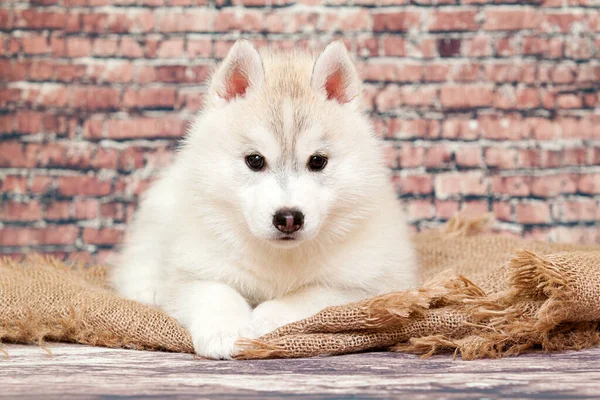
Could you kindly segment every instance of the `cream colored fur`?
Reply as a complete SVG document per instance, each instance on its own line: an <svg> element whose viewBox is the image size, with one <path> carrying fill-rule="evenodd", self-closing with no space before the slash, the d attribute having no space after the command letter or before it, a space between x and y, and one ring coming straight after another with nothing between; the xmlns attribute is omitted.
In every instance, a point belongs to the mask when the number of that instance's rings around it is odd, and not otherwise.
<svg viewBox="0 0 600 400"><path fill-rule="evenodd" d="M340 304L386 292L405 289L416 284L415 262L403 216L388 178L380 146L368 118L360 108L360 81L343 45L334 42L316 59L306 53L258 53L248 42L237 42L212 79L205 108L192 125L174 162L147 192L131 226L113 276L116 287L124 296L163 308L190 330L198 355L215 358L229 358L236 352L235 341L241 337L256 337L285 324L310 316L326 306ZM282 241L272 222L274 213L282 207L295 207L305 214L304 227L293 235L296 240ZM315 153L326 155L329 162L321 172L308 171L306 161ZM268 163L264 171L253 171L246 165L245 156L259 152ZM242 76L245 93L231 97L229 93ZM329 90L338 88L332 99Z"/></svg>

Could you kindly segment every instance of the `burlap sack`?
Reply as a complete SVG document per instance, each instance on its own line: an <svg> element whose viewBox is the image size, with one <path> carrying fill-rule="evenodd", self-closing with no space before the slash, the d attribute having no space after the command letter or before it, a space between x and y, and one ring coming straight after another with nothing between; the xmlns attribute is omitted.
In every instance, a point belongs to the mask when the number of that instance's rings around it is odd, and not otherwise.
<svg viewBox="0 0 600 400"><path fill-rule="evenodd" d="M441 229L415 235L414 240L420 258L423 286L418 290L394 293L343 306L328 308L310 318L281 328L257 340L244 341L239 359L331 355L378 349L415 352L428 355L438 351L452 351L466 359L516 354L536 347L550 351L589 347L600 342L598 323L600 319L600 246L583 246L539 243L481 233L485 219L467 220L457 217ZM87 268L69 268L56 261L37 258L22 264L5 260L0 266L0 340L7 342L40 342L44 339L113 347L193 352L189 334L175 321L160 310L117 297L106 285L106 269L100 266Z"/></svg>

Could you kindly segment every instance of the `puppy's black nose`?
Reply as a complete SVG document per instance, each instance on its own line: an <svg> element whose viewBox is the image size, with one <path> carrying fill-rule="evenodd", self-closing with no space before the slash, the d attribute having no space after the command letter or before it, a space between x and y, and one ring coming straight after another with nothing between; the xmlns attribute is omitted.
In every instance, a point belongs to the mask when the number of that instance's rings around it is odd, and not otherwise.
<svg viewBox="0 0 600 400"><path fill-rule="evenodd" d="M289 209L285 208L277 211L273 218L273 224L280 232L287 233L292 233L297 231L301 229L303 225L304 219L303 213L298 210L294 209Z"/></svg>

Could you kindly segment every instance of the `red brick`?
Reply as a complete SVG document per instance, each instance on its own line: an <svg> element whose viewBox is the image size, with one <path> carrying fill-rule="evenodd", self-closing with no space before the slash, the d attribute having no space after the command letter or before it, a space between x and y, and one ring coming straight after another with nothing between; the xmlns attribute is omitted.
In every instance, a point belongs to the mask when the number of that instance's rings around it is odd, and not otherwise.
<svg viewBox="0 0 600 400"><path fill-rule="evenodd" d="M479 134L479 123L477 120L457 118L449 118L445 119L442 125L442 137L450 139L462 139L466 140L478 138Z"/></svg>
<svg viewBox="0 0 600 400"><path fill-rule="evenodd" d="M415 147L407 143L401 145L399 151L400 160L399 158L399 164L401 168L413 168L418 167L422 165L425 152L425 149L422 147Z"/></svg>
<svg viewBox="0 0 600 400"><path fill-rule="evenodd" d="M485 164L489 167L501 169L514 169L516 166L517 151L513 149L497 148L486 148L485 151Z"/></svg>
<svg viewBox="0 0 600 400"><path fill-rule="evenodd" d="M579 38L575 39L571 38L565 42L565 57L580 60L584 60L591 59L594 55L595 50L595 46L591 39L583 38Z"/></svg>
<svg viewBox="0 0 600 400"><path fill-rule="evenodd" d="M581 176L577 185L579 192L587 194L600 194L600 173L589 173L591 174Z"/></svg>
<svg viewBox="0 0 600 400"><path fill-rule="evenodd" d="M558 175L537 176L533 177L532 180L531 191L533 195L541 197L554 197L561 194L567 194L576 193L578 184L576 176L567 174L556 174Z"/></svg>
<svg viewBox="0 0 600 400"><path fill-rule="evenodd" d="M4 30L8 30L12 28L15 22L14 14L13 14L12 10L8 9L0 9L0 28Z"/></svg>
<svg viewBox="0 0 600 400"><path fill-rule="evenodd" d="M119 169L126 171L131 171L142 168L145 163L145 156L144 158L145 149L138 147L129 147L122 151L119 160Z"/></svg>
<svg viewBox="0 0 600 400"><path fill-rule="evenodd" d="M470 57L484 57L492 55L492 49L491 42L490 38L486 35L477 35L468 40L463 40L462 45L462 51L465 56Z"/></svg>
<svg viewBox="0 0 600 400"><path fill-rule="evenodd" d="M406 39L395 36L387 36L383 38L383 47L385 56L399 56L401 57L406 55Z"/></svg>
<svg viewBox="0 0 600 400"><path fill-rule="evenodd" d="M26 111L24 111L17 114L17 131L22 134L34 134L42 132L42 122L43 114L41 113Z"/></svg>
<svg viewBox="0 0 600 400"><path fill-rule="evenodd" d="M19 246L42 245L65 245L74 244L77 237L79 229L75 226L63 225L57 226L50 226L43 228L9 227L6 227L0 230L0 246Z"/></svg>
<svg viewBox="0 0 600 400"><path fill-rule="evenodd" d="M450 78L456 82L468 82L475 81L479 79L480 69L480 64L476 63L461 63L453 66L450 74Z"/></svg>
<svg viewBox="0 0 600 400"><path fill-rule="evenodd" d="M454 173L438 174L435 178L435 189L436 197L443 199L455 195L485 195L488 191L488 184L486 179L480 171L472 171L474 172L458 173Z"/></svg>
<svg viewBox="0 0 600 400"><path fill-rule="evenodd" d="M164 147L159 147L145 152L146 166L151 168L160 169L170 165L173 159L174 153L171 149Z"/></svg>
<svg viewBox="0 0 600 400"><path fill-rule="evenodd" d="M428 82L444 82L450 79L451 65L447 64L436 63L432 63L425 66L425 71L423 79Z"/></svg>
<svg viewBox="0 0 600 400"><path fill-rule="evenodd" d="M496 50L496 54L501 57L517 56L521 54L520 44L518 38L510 36L512 37L506 37L497 39L495 44Z"/></svg>
<svg viewBox="0 0 600 400"><path fill-rule="evenodd" d="M180 38L175 39L170 39L162 41L159 46L157 52L157 56L160 58L179 58L185 56L184 47L184 40Z"/></svg>
<svg viewBox="0 0 600 400"><path fill-rule="evenodd" d="M484 17L483 29L490 31L518 31L528 29L536 29L540 21L540 15L538 10L534 8L522 7L515 9L494 8L490 7L485 10Z"/></svg>
<svg viewBox="0 0 600 400"><path fill-rule="evenodd" d="M424 71L423 65L408 63L386 62L388 61L381 62L377 61L358 65L359 70L363 79L369 81L409 82L421 81Z"/></svg>
<svg viewBox="0 0 600 400"><path fill-rule="evenodd" d="M442 168L447 167L452 160L452 154L448 147L443 145L435 145L430 148L427 151L423 161L425 168Z"/></svg>
<svg viewBox="0 0 600 400"><path fill-rule="evenodd" d="M80 79L85 76L86 72L86 67L83 65L76 65L67 64L63 65L55 65L55 77L57 81L62 82L73 82Z"/></svg>
<svg viewBox="0 0 600 400"><path fill-rule="evenodd" d="M31 183L30 191L35 194L41 193L42 194L47 192L52 189L55 183L55 179L50 176L34 176Z"/></svg>
<svg viewBox="0 0 600 400"><path fill-rule="evenodd" d="M7 221L17 221L21 222L30 221L35 221L41 219L41 207L38 201L21 202L13 201L5 201L0 204L0 220Z"/></svg>
<svg viewBox="0 0 600 400"><path fill-rule="evenodd" d="M455 156L456 164L462 167L468 167L472 168L481 166L482 162L482 151L480 147L472 147L462 146L456 150Z"/></svg>
<svg viewBox="0 0 600 400"><path fill-rule="evenodd" d="M435 11L429 18L428 30L432 32L443 31L473 31L478 29L479 25L476 20L477 11L473 10L453 10L449 11Z"/></svg>
<svg viewBox="0 0 600 400"><path fill-rule="evenodd" d="M582 23L586 17L584 13L566 12L559 11L561 12L545 13L540 26L543 32L554 32L569 33L573 28L575 23Z"/></svg>
<svg viewBox="0 0 600 400"><path fill-rule="evenodd" d="M66 52L68 57L86 57L90 55L92 46L90 39L83 37L70 37L66 39Z"/></svg>
<svg viewBox="0 0 600 400"><path fill-rule="evenodd" d="M542 38L535 36L528 36L523 38L522 51L524 55L531 55L542 56L548 58L560 58L563 56L564 42L563 38Z"/></svg>
<svg viewBox="0 0 600 400"><path fill-rule="evenodd" d="M175 101L175 88L164 88L146 88L138 90L130 89L126 91L123 97L123 106L130 108L141 108L145 109L152 108L173 108Z"/></svg>
<svg viewBox="0 0 600 400"><path fill-rule="evenodd" d="M128 37L122 37L121 40L119 49L121 56L128 58L138 58L143 57L144 53L143 47L138 40Z"/></svg>
<svg viewBox="0 0 600 400"><path fill-rule="evenodd" d="M437 89L434 87L424 87L404 86L400 87L396 85L388 85L376 96L375 101L378 110L383 111L388 111L403 106L415 106L417 107L432 106L437 98Z"/></svg>
<svg viewBox="0 0 600 400"><path fill-rule="evenodd" d="M533 83L536 79L536 65L532 63L517 63L513 62L511 63L502 63L486 64L484 67L483 73L486 79L495 82L512 82Z"/></svg>
<svg viewBox="0 0 600 400"><path fill-rule="evenodd" d="M519 87L515 88L511 86L504 86L499 88L496 93L496 97L494 101L494 107L501 109L534 109L538 107L540 103L540 94L537 88Z"/></svg>
<svg viewBox="0 0 600 400"><path fill-rule="evenodd" d="M499 221L503 221L512 222L512 206L508 202L502 201L495 201L492 205L492 211L495 219Z"/></svg>
<svg viewBox="0 0 600 400"><path fill-rule="evenodd" d="M113 203L105 203L100 206L100 212L102 217L115 221L121 222L125 221L126 217L125 207L123 203L111 202Z"/></svg>
<svg viewBox="0 0 600 400"><path fill-rule="evenodd" d="M175 107L177 109L182 109L184 108L194 112L199 110L203 107L204 103L204 94L195 89L194 90L180 89L177 94L177 97Z"/></svg>
<svg viewBox="0 0 600 400"><path fill-rule="evenodd" d="M370 30L372 25L371 14L369 10L358 8L353 9L349 9L342 13L338 12L333 12L325 13L324 18L322 17L320 30L327 31L333 30L343 32L353 32Z"/></svg>
<svg viewBox="0 0 600 400"><path fill-rule="evenodd" d="M79 199L74 201L73 202L73 218L79 220L91 220L97 218L99 205L98 201L94 199Z"/></svg>
<svg viewBox="0 0 600 400"><path fill-rule="evenodd" d="M62 176L58 178L58 193L63 196L75 196L79 195L102 196L110 194L111 190L111 182L102 180L92 176Z"/></svg>
<svg viewBox="0 0 600 400"><path fill-rule="evenodd" d="M83 233L83 241L90 244L109 245L113 245L118 243L121 241L123 232L120 230L112 228L104 228L100 229L90 228L84 228Z"/></svg>
<svg viewBox="0 0 600 400"><path fill-rule="evenodd" d="M55 107L60 108L64 107L67 103L68 95L68 89L63 85L57 85L49 84L43 86L38 99L38 104L42 105L46 107Z"/></svg>
<svg viewBox="0 0 600 400"><path fill-rule="evenodd" d="M48 42L47 36L37 35L27 35L22 37L21 41L22 49L25 54L34 54L32 55L44 54L50 52L50 48Z"/></svg>
<svg viewBox="0 0 600 400"><path fill-rule="evenodd" d="M25 154L23 146L20 142L14 141L0 141L0 167L26 167L34 165L30 160L28 160Z"/></svg>
<svg viewBox="0 0 600 400"><path fill-rule="evenodd" d="M597 221L600 217L600 208L598 202L593 199L579 198L581 199L573 199L566 200L553 207L554 214L554 218L558 219L563 222L590 222Z"/></svg>
<svg viewBox="0 0 600 400"><path fill-rule="evenodd" d="M572 83L575 81L577 74L577 67L574 65L570 65L564 64L562 65L558 65L551 70L551 80L555 83Z"/></svg>
<svg viewBox="0 0 600 400"><path fill-rule="evenodd" d="M453 217L458 213L459 209L459 202L451 200L440 200L436 199L434 203L437 217L445 220L449 219Z"/></svg>
<svg viewBox="0 0 600 400"><path fill-rule="evenodd" d="M400 12L383 12L374 14L373 29L376 32L380 32L384 31L389 32L406 32L410 29L419 27L420 21L420 17L419 13L411 11L402 11Z"/></svg>
<svg viewBox="0 0 600 400"><path fill-rule="evenodd" d="M434 38L428 38L426 37L414 42L413 41L407 42L407 55L411 57L420 58L434 58L438 57L437 46L437 40Z"/></svg>
<svg viewBox="0 0 600 400"><path fill-rule="evenodd" d="M116 169L118 164L119 151L117 149L107 148L98 148L92 157L90 161L90 167L97 169Z"/></svg>
<svg viewBox="0 0 600 400"><path fill-rule="evenodd" d="M2 179L0 188L3 193L25 194L27 190L27 178L23 176L8 175Z"/></svg>
<svg viewBox="0 0 600 400"><path fill-rule="evenodd" d="M169 65L165 66L140 66L135 72L136 78L136 82L141 83L154 83L158 82L167 83L203 83L208 76L210 70L208 66L201 65L190 67L183 65Z"/></svg>
<svg viewBox="0 0 600 400"><path fill-rule="evenodd" d="M104 13L91 13L89 14L83 14L80 16L81 20L81 28L83 32L94 33L104 33L106 30L107 20L109 19L109 15Z"/></svg>
<svg viewBox="0 0 600 400"><path fill-rule="evenodd" d="M118 109L120 105L120 94L118 90L112 88L102 87L77 87L72 89L72 93L69 100L69 105L74 109L92 110Z"/></svg>
<svg viewBox="0 0 600 400"><path fill-rule="evenodd" d="M528 202L526 203L520 203L516 205L515 209L516 221L522 224L547 224L551 222L550 208L549 205L543 202Z"/></svg>
<svg viewBox="0 0 600 400"><path fill-rule="evenodd" d="M440 93L440 102L444 108L465 108L488 107L492 105L494 91L493 87L485 85L449 85L441 88Z"/></svg>
<svg viewBox="0 0 600 400"><path fill-rule="evenodd" d="M210 39L206 38L196 39L188 38L187 47L187 55L189 58L204 57L210 57L212 50L212 43Z"/></svg>
<svg viewBox="0 0 600 400"><path fill-rule="evenodd" d="M500 140L516 140L526 138L529 132L525 129L521 116L516 114L507 114L503 116L482 116L478 121L482 137L489 139Z"/></svg>
<svg viewBox="0 0 600 400"><path fill-rule="evenodd" d="M583 104L583 99L579 95L570 93L572 94L561 94L556 97L556 107L563 109L571 109L582 108Z"/></svg>
<svg viewBox="0 0 600 400"><path fill-rule="evenodd" d="M392 182L398 193L409 194L428 194L432 192L433 186L432 177L428 175L412 175L402 176L398 174L394 174L392 178Z"/></svg>
<svg viewBox="0 0 600 400"><path fill-rule="evenodd" d="M520 168L536 168L540 166L540 155L538 149L519 149L518 152L517 163Z"/></svg>
<svg viewBox="0 0 600 400"><path fill-rule="evenodd" d="M14 104L18 102L21 97L22 92L21 89L11 88L5 89L0 89L0 107L6 107L10 104Z"/></svg>
<svg viewBox="0 0 600 400"><path fill-rule="evenodd" d="M434 217L434 208L430 200L412 200L408 202L407 216L409 221L417 221L425 219L430 219Z"/></svg>
<svg viewBox="0 0 600 400"><path fill-rule="evenodd" d="M461 214L469 218L476 218L481 216L489 212L489 206L486 200L470 200L466 201L463 201L461 207Z"/></svg>
<svg viewBox="0 0 600 400"><path fill-rule="evenodd" d="M492 192L496 194L506 195L511 196L529 196L531 193L531 185L532 177L524 176L509 176L505 177L497 176L492 179Z"/></svg>
<svg viewBox="0 0 600 400"><path fill-rule="evenodd" d="M143 118L123 120L119 120L115 119L107 121L107 137L113 139L149 138L160 138L167 137L171 138L183 136L188 122L174 117L152 118L147 118Z"/></svg>
<svg viewBox="0 0 600 400"><path fill-rule="evenodd" d="M68 220L70 217L70 211L71 203L67 201L54 201L46 206L44 216L46 220L56 221L63 220Z"/></svg>
<svg viewBox="0 0 600 400"><path fill-rule="evenodd" d="M242 11L235 11L224 9L215 16L213 28L217 32L239 31L246 32L260 32L263 28L263 23L264 15L259 11L246 9Z"/></svg>
<svg viewBox="0 0 600 400"><path fill-rule="evenodd" d="M94 55L101 56L113 56L117 54L119 45L118 40L113 38L96 38L93 43L93 51Z"/></svg>
<svg viewBox="0 0 600 400"><path fill-rule="evenodd" d="M34 10L36 9L29 9L19 10L16 14L14 24L15 27L30 29L60 29L64 27L66 19L66 14L58 12L49 12Z"/></svg>
<svg viewBox="0 0 600 400"><path fill-rule="evenodd" d="M438 132L439 128L439 122L434 120L430 120L414 119L416 120L406 119L390 118L388 122L388 126L387 128L389 137L399 138L422 137L428 137L430 138L439 136Z"/></svg>
<svg viewBox="0 0 600 400"><path fill-rule="evenodd" d="M541 152L540 166L544 168L555 168L565 166L587 165L587 148L567 148L555 151L549 150Z"/></svg>
<svg viewBox="0 0 600 400"><path fill-rule="evenodd" d="M163 33L180 32L210 32L213 28L213 23L215 23L215 31L216 29L216 22L214 22L216 13L214 11L207 9L192 10L194 9L185 12L163 11L156 14L158 30Z"/></svg>

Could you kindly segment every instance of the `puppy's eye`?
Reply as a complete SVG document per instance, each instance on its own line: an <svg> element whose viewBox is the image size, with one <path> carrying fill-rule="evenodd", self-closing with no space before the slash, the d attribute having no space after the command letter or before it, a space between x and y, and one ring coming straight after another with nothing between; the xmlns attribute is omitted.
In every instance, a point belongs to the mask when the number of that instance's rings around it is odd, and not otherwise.
<svg viewBox="0 0 600 400"><path fill-rule="evenodd" d="M327 164L327 158L323 156L319 155L313 155L309 158L308 163L308 168L312 171L320 171L324 169Z"/></svg>
<svg viewBox="0 0 600 400"><path fill-rule="evenodd" d="M260 171L264 168L266 163L264 157L258 154L254 154L246 156L245 160L247 165L251 170L256 171Z"/></svg>

